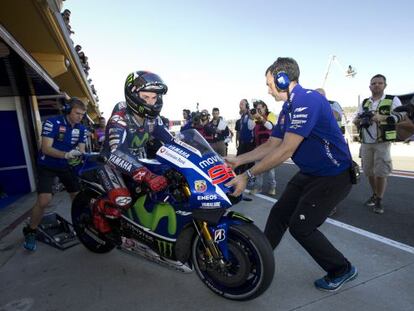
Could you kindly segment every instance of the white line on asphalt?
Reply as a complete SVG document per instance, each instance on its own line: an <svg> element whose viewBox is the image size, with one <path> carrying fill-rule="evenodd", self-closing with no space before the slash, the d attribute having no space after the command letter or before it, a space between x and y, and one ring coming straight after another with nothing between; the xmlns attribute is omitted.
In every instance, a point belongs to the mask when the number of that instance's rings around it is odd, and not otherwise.
<svg viewBox="0 0 414 311"><path fill-rule="evenodd" d="M391 173L390 176L402 178L405 178L414 179L414 174L413 176L411 175L404 175L400 173Z"/></svg>
<svg viewBox="0 0 414 311"><path fill-rule="evenodd" d="M414 247L395 241L379 235L370 232L350 225L340 222L330 218L329 219L328 217L327 222L331 224L364 236L380 242L407 252L414 254Z"/></svg>
<svg viewBox="0 0 414 311"><path fill-rule="evenodd" d="M390 176L395 177L406 178L410 179L414 179L414 172L412 171L397 170L393 170ZM284 163L284 164L295 165L291 160L286 160ZM361 173L363 172L362 166L360 169Z"/></svg>
<svg viewBox="0 0 414 311"><path fill-rule="evenodd" d="M350 225L329 218L325 221L335 226L351 231L355 233L377 241L399 249L410 253L414 254L414 247L398 242L376 234L370 232ZM276 199L270 198L265 195L259 194L254 195L258 197L273 203L275 203L278 201Z"/></svg>

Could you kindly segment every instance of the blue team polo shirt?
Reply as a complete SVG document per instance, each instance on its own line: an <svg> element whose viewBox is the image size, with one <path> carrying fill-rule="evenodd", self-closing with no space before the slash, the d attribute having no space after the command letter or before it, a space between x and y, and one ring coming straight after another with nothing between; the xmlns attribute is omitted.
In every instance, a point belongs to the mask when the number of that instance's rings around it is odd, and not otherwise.
<svg viewBox="0 0 414 311"><path fill-rule="evenodd" d="M246 113L242 115L240 120L240 124L239 141L242 143L252 143L254 138L254 132L248 128L249 115Z"/></svg>
<svg viewBox="0 0 414 311"><path fill-rule="evenodd" d="M66 152L76 148L78 144L86 142L86 128L80 124L76 124L73 128L67 120L65 116L57 116L46 120L43 124L42 129L42 136L52 138L53 142L52 147L58 150ZM56 168L64 168L69 166L68 160L49 156L44 154L40 151L38 163L45 166Z"/></svg>
<svg viewBox="0 0 414 311"><path fill-rule="evenodd" d="M287 131L304 137L304 139L295 152L292 157L293 162L300 168L301 173L317 176L334 176L339 174L350 167L351 163L351 157L348 147L333 115L330 105L326 98L321 95L316 91L305 89L298 84L293 89L290 98L290 102L285 102L280 113L277 125L273 128L272 136L282 139Z"/></svg>

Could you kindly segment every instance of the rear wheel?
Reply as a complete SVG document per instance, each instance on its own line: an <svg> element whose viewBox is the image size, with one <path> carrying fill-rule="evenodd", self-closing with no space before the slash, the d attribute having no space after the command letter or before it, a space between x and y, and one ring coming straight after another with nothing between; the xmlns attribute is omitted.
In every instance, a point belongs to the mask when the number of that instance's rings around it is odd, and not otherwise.
<svg viewBox="0 0 414 311"><path fill-rule="evenodd" d="M268 241L262 232L253 224L247 223L245 224L231 225L227 234L227 239L229 255L229 259L224 266L220 266L216 263L207 262L205 254L204 246L199 236L195 237L192 247L192 259L196 272L201 279L212 291L229 299L236 300L247 300L252 299L262 294L269 286L273 279L275 268L273 251Z"/></svg>
<svg viewBox="0 0 414 311"><path fill-rule="evenodd" d="M71 210L72 218L72 222L78 238L80 241L86 248L95 253L106 253L112 250L115 246L112 242L94 228L92 214L92 207L93 201L97 199L98 195L92 191L84 190L79 192L73 201Z"/></svg>

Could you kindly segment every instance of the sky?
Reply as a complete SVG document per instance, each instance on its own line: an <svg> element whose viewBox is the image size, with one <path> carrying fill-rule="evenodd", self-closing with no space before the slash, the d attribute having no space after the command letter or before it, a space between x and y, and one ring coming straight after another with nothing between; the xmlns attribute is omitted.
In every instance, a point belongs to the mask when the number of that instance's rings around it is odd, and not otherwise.
<svg viewBox="0 0 414 311"><path fill-rule="evenodd" d="M71 11L70 23L75 33L71 37L75 44L81 45L90 65L89 77L97 90L100 110L108 118L116 102L124 100L124 83L128 73L139 70L148 70L160 75L169 88L168 92L164 97L163 115L172 120L182 119L182 109L196 110L197 102L200 110L218 107L225 119L238 119L240 98L260 99L267 103L271 111L279 113L282 103L276 102L268 93L264 71L279 57L292 57L298 62L301 73L299 81L304 88L314 89L323 86L329 61L335 56L337 62L333 62L324 85L328 99L335 100L345 107L358 105L358 100L370 96L369 81L373 75L380 73L387 77L386 94L400 95L413 92L414 52L414 1L352 0L338 2L317 0L310 1L244 0L195 0L191 1L173 0L144 1L120 0L65 0L63 8ZM345 72L349 64L358 72L354 78L346 77Z"/></svg>

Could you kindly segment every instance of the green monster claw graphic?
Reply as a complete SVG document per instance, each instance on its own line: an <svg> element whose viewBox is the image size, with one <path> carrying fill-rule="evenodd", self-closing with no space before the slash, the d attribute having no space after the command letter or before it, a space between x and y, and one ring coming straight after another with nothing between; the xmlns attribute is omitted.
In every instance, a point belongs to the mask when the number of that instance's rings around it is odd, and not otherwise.
<svg viewBox="0 0 414 311"><path fill-rule="evenodd" d="M157 240L157 243L160 255L167 257L171 257L173 253L173 243L167 242L168 241Z"/></svg>
<svg viewBox="0 0 414 311"><path fill-rule="evenodd" d="M133 82L134 80L134 74L132 73L130 74L129 74L126 80L126 85Z"/></svg>
<svg viewBox="0 0 414 311"><path fill-rule="evenodd" d="M242 220L246 222L252 222L252 220L242 214L237 212L233 212L232 214L232 218L238 219Z"/></svg>
<svg viewBox="0 0 414 311"><path fill-rule="evenodd" d="M157 203L154 208L152 212L147 211L144 206L146 195L144 195L137 200L133 206L135 212L141 224L146 227L152 229L150 230L155 231L160 221L163 217L167 217L168 223L168 232L171 236L175 234L177 229L177 223L175 211L173 207L168 203ZM132 214L129 210L129 216L132 216Z"/></svg>

